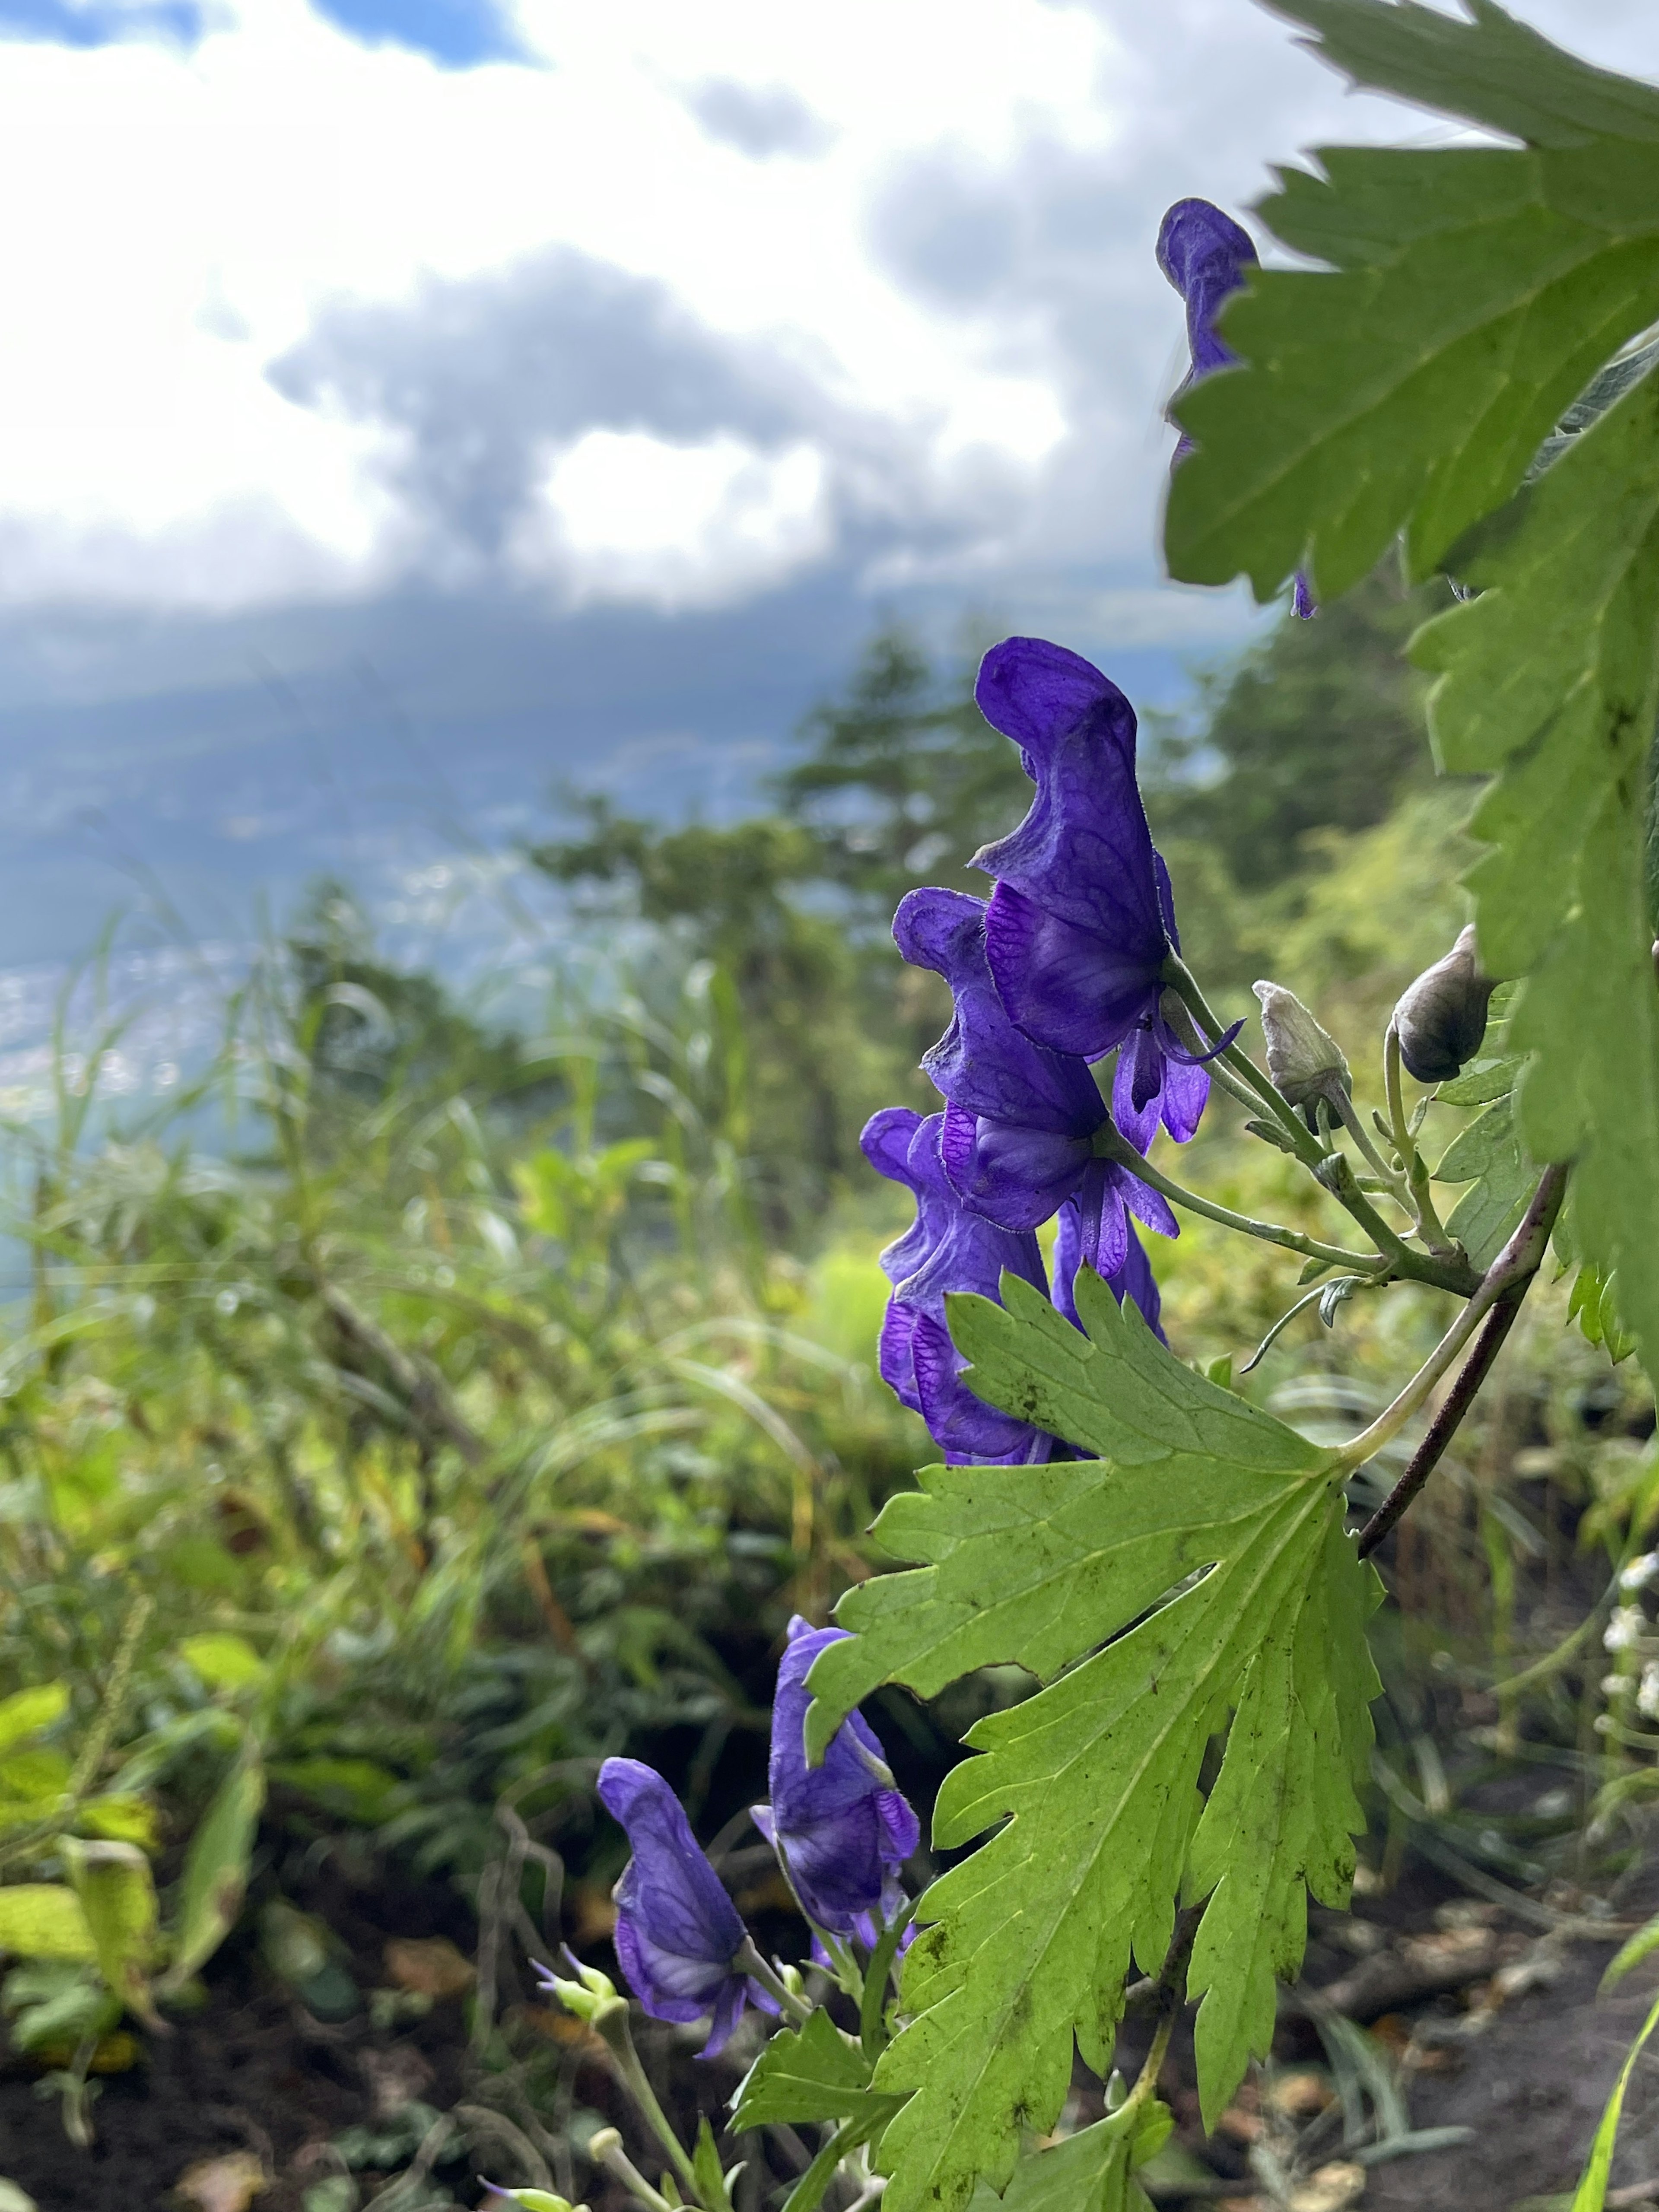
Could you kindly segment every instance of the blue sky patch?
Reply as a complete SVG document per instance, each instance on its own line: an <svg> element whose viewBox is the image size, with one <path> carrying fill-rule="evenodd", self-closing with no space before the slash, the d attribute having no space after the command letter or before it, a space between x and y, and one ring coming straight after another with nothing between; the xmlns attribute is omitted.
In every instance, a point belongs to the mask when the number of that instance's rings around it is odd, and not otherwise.
<svg viewBox="0 0 1659 2212"><path fill-rule="evenodd" d="M193 45L202 35L202 11L189 0L158 0L158 4L133 7L100 4L72 5L66 0L0 0L0 40L33 40L87 50L137 39L158 37L184 45Z"/></svg>
<svg viewBox="0 0 1659 2212"><path fill-rule="evenodd" d="M353 37L368 45L394 44L423 52L447 68L464 69L494 61L524 61L526 58L501 12L486 0L313 0L319 12Z"/></svg>

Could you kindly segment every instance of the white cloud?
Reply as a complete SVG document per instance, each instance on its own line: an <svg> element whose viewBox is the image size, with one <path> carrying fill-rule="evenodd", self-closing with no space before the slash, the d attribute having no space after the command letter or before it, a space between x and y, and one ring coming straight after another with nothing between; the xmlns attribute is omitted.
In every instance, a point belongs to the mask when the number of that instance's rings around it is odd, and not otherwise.
<svg viewBox="0 0 1659 2212"><path fill-rule="evenodd" d="M198 46L6 44L0 80L0 597L225 606L371 592L406 574L547 579L562 596L714 605L823 556L848 532L875 576L984 574L1041 556L1148 577L1176 307L1150 261L1158 211L1181 191L1242 202L1261 189L1264 163L1316 138L1401 128L1381 102L1352 100L1249 0L842 0L834 10L763 0L519 0L514 21L532 62L448 70L398 46L362 47L296 0L222 0ZM395 359L368 400L271 377L342 310L380 306L436 325L467 284L534 269L556 247L657 286L706 349L732 349L750 387L771 380L773 423L608 417L514 448L520 480L492 489L502 527L469 538L417 489L422 429L400 405ZM1573 0L1534 0L1540 23L1629 66L1653 47L1651 21L1632 0L1609 0L1589 27ZM494 425L444 425L446 466ZM531 394L546 364L532 349L506 368Z"/></svg>
<svg viewBox="0 0 1659 2212"><path fill-rule="evenodd" d="M639 599L670 611L725 604L760 585L780 579L825 550L830 536L824 464L814 448L800 442L771 456L724 434L696 445L674 445L644 434L592 431L549 460L535 506L514 535L509 556L522 572L560 580L575 603L600 599Z"/></svg>

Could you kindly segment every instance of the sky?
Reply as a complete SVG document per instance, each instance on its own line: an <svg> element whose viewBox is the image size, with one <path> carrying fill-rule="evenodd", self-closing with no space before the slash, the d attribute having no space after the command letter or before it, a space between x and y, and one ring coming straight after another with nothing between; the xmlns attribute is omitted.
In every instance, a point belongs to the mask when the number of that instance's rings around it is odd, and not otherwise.
<svg viewBox="0 0 1659 2212"><path fill-rule="evenodd" d="M897 614L947 637L962 615L1054 636L1097 659L1144 702L1178 699L1193 661L1237 647L1258 618L1238 596L1170 586L1156 558L1158 505L1171 441L1161 409L1182 367L1180 305L1152 261L1161 210L1192 192L1243 212L1279 161L1325 140L1446 140L1450 126L1344 88L1249 0L0 0L0 968L72 953L118 896L168 897L199 931L232 932L319 866L372 876L390 897L459 846L498 844L535 819L550 787L571 781L662 816L738 808L879 619ZM1599 61L1659 73L1659 24L1641 0L1525 0L1516 12Z"/></svg>

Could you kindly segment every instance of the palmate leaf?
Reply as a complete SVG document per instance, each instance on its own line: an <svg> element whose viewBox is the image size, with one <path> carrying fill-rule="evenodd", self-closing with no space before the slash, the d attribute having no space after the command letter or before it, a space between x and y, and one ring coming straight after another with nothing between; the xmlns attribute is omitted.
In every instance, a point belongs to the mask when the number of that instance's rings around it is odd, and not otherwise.
<svg viewBox="0 0 1659 2212"><path fill-rule="evenodd" d="M884 1680L931 1694L970 1668L1015 1662L1050 1686L976 1725L966 1741L978 1753L948 1777L935 1808L934 1841L950 1849L1004 1821L994 1838L927 1891L902 1980L907 2026L877 2067L876 2088L909 2095L883 2141L891 2211L966 2204L981 2174L1000 2187L1012 2169L1021 2129L1050 2127L1065 2100L1075 2042L1096 2070L1106 2070L1131 1960L1156 1972L1169 1946L1178 1899L1208 1899L1192 1961L1200 2089L1212 2118L1273 2032L1275 1977L1297 1972L1305 1941L1305 1888L1327 1903L1346 1903L1374 1681L1363 1629L1380 1589L1343 1532L1342 1462L1185 1368L1085 1270L1078 1280L1084 1337L1027 1285L1004 1279L1005 1308L973 1297L951 1300L951 1325L980 1395L1102 1455L1099 1460L1014 1468L929 1470L922 1493L893 1499L876 1525L883 1545L921 1570L869 1581L843 1598L837 1618L856 1635L826 1650L813 1670L808 1746L819 1748L852 1705ZM1207 1808L1197 1786L1206 1748L1237 1712Z"/></svg>
<svg viewBox="0 0 1659 2212"><path fill-rule="evenodd" d="M1365 575L1402 529L1413 574L1431 574L1465 532L1515 491L1539 447L1608 356L1659 316L1659 93L1583 65L1481 0L1471 24L1389 0L1273 0L1274 11L1316 32L1319 51L1362 83L1394 90L1522 137L1525 149L1321 149L1322 177L1291 170L1259 212L1278 238L1329 270L1261 270L1224 311L1221 329L1249 367L1205 379L1176 410L1200 449L1175 472L1164 544L1172 574L1188 582L1223 582L1243 572L1266 599L1302 567L1321 596L1334 597Z"/></svg>
<svg viewBox="0 0 1659 2212"><path fill-rule="evenodd" d="M1650 755L1659 689L1659 383L1651 367L1589 428L1573 401L1615 350L1659 318L1659 90L1587 68L1481 0L1468 22L1390 0L1272 0L1357 82L1401 93L1524 139L1523 149L1328 152L1322 177L1290 175L1262 213L1285 242L1330 264L1325 271L1267 272L1230 308L1224 328L1250 366L1205 380L1180 407L1200 447L1176 473L1165 536L1172 571L1190 580L1221 580L1243 569L1264 597L1301 563L1323 592L1340 591L1370 567L1400 529L1417 575L1443 561L1484 596L1429 624L1413 651L1437 676L1430 718L1443 767L1497 776L1472 825L1492 849L1471 876L1483 963L1491 974L1528 978L1510 1043L1532 1059L1516 1092L1516 1133L1533 1162L1577 1161L1571 1205L1579 1250L1619 1286L1619 1312L1651 1370L1659 1370L1659 1002L1650 959ZM1577 432L1540 476L1522 487L1540 443L1561 421ZM1496 1206L1473 1225L1489 1243ZM1621 380L1601 378L1597 404Z"/></svg>
<svg viewBox="0 0 1659 2212"><path fill-rule="evenodd" d="M1471 873L1483 956L1494 972L1530 975L1510 1032L1515 1047L1535 1054L1517 1090L1520 1134L1534 1160L1578 1159L1572 1194L1575 1237L1584 1255L1620 1281L1619 1308L1651 1372L1659 1365L1659 991L1655 985L1646 884L1650 758L1659 701L1659 380L1650 374L1540 477L1463 541L1459 564L1483 596L1429 624L1413 644L1413 657L1439 677L1430 699L1431 724L1443 763L1457 772L1501 772L1474 817L1473 833L1494 846Z"/></svg>

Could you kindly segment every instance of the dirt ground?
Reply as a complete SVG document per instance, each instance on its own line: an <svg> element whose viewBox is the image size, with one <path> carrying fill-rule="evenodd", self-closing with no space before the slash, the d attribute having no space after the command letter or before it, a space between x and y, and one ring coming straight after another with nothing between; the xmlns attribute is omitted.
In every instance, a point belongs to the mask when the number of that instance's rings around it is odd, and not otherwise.
<svg viewBox="0 0 1659 2212"><path fill-rule="evenodd" d="M1413 2128L1472 2127L1474 2138L1461 2147L1371 2166L1360 2212L1510 2212L1533 2199L1571 2197L1606 2096L1659 1981L1659 1958L1603 2000L1595 1991L1611 1944L1558 1942L1490 1906L1459 1899L1452 1886L1422 1871L1401 1891L1361 1911L1368 1929L1357 1937L1334 1916L1317 1916L1308 1981L1357 1995L1357 2010L1379 2045L1405 2057L1404 2087ZM465 2018L459 2002L440 2002L423 2021L382 2033L362 2016L331 2027L313 2020L275 1981L246 1935L228 1944L214 1967L206 2009L149 2042L144 2063L106 2081L92 2112L97 2142L86 2152L67 2141L57 2100L39 2094L40 2068L15 2057L0 2068L0 2170L30 2192L42 2212L182 2212L175 2185L191 2166L218 2155L252 2154L267 2179L254 2212L300 2212L306 2189L341 2167L325 2146L343 2130L381 2124L409 2100L438 2112L466 2098ZM452 1892L389 1883L318 1902L347 1939L361 1986L374 1985L387 1936L447 1936L469 1951L473 1939ZM1250 2094L1206 2148L1198 2132L1188 2057L1177 2051L1169 2080L1186 2140L1217 2178L1193 2203L1213 2203L1221 2182L1237 2186L1223 2202L1262 2208L1249 2168ZM1614 2172L1615 2202L1636 2204L1635 2185L1651 2179L1659 2208L1659 2058L1638 2068ZM1426 1962L1455 1974L1471 1960L1492 1970L1437 1994L1417 1994L1375 2017L1390 1970L1407 1978ZM1319 2061L1320 2044L1295 2000L1287 2002L1277 2051L1282 2069ZM672 2063L672 2090L715 2112L732 2086L723 2069ZM442 2167L439 2180L463 2206L480 2202L479 2167L470 2157ZM628 2125L595 2068L583 2069L578 2099ZM1658 1879L1619 1908L1638 1917L1659 1901ZM360 2172L361 2203L372 2203L386 2178Z"/></svg>

